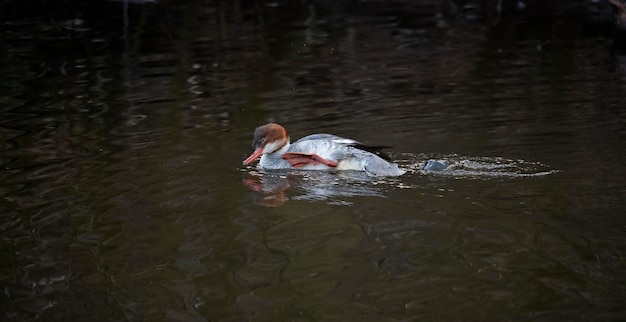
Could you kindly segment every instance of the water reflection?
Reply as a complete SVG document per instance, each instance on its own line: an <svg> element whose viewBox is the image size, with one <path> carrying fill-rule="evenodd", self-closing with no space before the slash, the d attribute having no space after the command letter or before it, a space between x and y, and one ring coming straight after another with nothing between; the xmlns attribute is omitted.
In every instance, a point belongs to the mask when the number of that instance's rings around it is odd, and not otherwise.
<svg viewBox="0 0 626 322"><path fill-rule="evenodd" d="M389 183L388 179L375 179L365 174L354 171L273 171L264 170L260 171L253 170L247 172L244 176L243 183L251 190L254 202L265 206L274 207L281 205L290 199L295 200L322 201L336 205L352 205L351 197L359 196L366 197L384 197L384 188L377 186L384 182Z"/></svg>

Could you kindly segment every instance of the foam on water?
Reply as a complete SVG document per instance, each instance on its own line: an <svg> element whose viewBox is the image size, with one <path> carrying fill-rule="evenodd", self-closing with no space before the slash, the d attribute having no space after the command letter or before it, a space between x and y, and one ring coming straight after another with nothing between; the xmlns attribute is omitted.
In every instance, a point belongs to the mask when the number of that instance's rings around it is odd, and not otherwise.
<svg viewBox="0 0 626 322"><path fill-rule="evenodd" d="M547 165L537 161L530 161L518 159L516 160L499 157L473 157L454 155L448 155L424 160L419 157L413 157L403 161L402 167L408 170L409 173L418 173L428 175L436 175L475 178L506 177L516 178L521 177L529 177L544 176L560 172L556 169L552 169Z"/></svg>

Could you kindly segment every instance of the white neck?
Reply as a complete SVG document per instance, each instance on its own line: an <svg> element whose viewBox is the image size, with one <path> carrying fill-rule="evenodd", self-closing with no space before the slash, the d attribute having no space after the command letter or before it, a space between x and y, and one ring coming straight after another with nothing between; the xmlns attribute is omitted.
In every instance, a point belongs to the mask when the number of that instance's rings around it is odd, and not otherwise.
<svg viewBox="0 0 626 322"><path fill-rule="evenodd" d="M282 169L289 168L290 166L289 162L281 158L287 152L290 146L289 140L283 147L273 152L269 153L264 153L261 157L259 163L260 168L273 169Z"/></svg>

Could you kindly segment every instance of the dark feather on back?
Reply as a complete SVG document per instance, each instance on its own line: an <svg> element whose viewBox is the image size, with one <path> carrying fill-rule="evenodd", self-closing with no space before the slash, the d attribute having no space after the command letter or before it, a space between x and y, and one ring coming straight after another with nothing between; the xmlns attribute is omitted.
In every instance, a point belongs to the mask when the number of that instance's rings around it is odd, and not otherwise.
<svg viewBox="0 0 626 322"><path fill-rule="evenodd" d="M378 156L387 161L391 161L391 160L390 156L380 150L382 150L387 148L391 148L391 146L371 146L360 144L351 144L350 146L354 147L354 148L369 152L374 154Z"/></svg>

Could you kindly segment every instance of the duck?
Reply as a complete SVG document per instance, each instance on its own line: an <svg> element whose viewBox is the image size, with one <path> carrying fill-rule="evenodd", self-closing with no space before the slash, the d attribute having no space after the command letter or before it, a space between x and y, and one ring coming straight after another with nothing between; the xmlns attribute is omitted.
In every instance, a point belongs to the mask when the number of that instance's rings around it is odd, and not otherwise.
<svg viewBox="0 0 626 322"><path fill-rule="evenodd" d="M249 165L259 158L258 169L289 169L312 170L347 170L362 171L371 176L402 176L406 171L401 169L397 164L392 162L389 156L381 151L389 146L369 146L355 140L330 134L311 134L291 143L289 135L284 127L276 123L269 123L255 128L252 144L254 152L243 161L243 165Z"/></svg>

